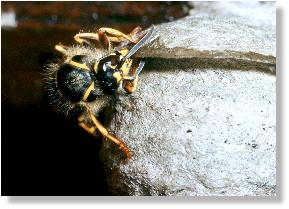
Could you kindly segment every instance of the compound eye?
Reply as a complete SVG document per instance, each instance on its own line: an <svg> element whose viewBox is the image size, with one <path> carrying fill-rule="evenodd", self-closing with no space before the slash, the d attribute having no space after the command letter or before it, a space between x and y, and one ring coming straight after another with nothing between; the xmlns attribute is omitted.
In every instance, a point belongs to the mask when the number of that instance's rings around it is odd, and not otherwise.
<svg viewBox="0 0 289 209"><path fill-rule="evenodd" d="M116 55L111 55L101 60L98 65L98 70L103 71L101 70L105 71L114 69L114 71L119 63L120 59L120 57Z"/></svg>

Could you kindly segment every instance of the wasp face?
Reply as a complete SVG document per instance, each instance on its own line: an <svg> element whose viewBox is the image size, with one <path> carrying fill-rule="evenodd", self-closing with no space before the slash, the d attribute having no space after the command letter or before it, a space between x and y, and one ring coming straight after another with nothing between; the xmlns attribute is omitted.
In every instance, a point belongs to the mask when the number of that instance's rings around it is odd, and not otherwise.
<svg viewBox="0 0 289 209"><path fill-rule="evenodd" d="M112 93L116 91L120 85L122 80L124 79L124 75L128 74L129 69L130 70L133 59L126 59L122 56L121 52L115 51L117 52L113 53L99 61L99 62L96 69L96 78L97 78L102 89L107 93Z"/></svg>
<svg viewBox="0 0 289 209"><path fill-rule="evenodd" d="M116 55L110 55L99 61L97 68L96 76L99 82L102 89L108 93L112 93L116 91L118 89L122 72L117 68L120 62L120 57Z"/></svg>

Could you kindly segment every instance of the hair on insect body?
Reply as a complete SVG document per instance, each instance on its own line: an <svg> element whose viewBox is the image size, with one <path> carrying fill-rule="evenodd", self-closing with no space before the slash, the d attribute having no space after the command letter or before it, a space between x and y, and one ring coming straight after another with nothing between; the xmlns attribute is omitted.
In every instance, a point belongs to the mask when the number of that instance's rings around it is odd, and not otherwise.
<svg viewBox="0 0 289 209"><path fill-rule="evenodd" d="M46 66L46 88L50 102L58 112L68 115L78 112L78 125L91 134L95 136L99 133L119 146L126 155L129 160L132 156L131 152L122 140L110 132L99 122L97 118L102 109L110 104L113 100L116 93L121 86L127 93L133 93L136 89L138 81L138 77L144 66L145 62L143 58L135 56L136 52L151 38L154 30L154 26L152 26L145 35L141 28L137 26L130 34L125 34L117 30L110 28L101 28L95 33L80 33L74 36L77 45L68 47L61 44L56 44L55 49L62 54L62 59L51 63Z"/></svg>

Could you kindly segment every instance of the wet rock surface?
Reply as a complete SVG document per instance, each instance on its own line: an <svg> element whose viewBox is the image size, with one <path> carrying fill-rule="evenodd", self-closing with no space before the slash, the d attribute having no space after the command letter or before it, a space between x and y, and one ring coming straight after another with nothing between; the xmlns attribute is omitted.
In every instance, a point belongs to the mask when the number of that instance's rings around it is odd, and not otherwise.
<svg viewBox="0 0 289 209"><path fill-rule="evenodd" d="M134 154L133 159L127 162L122 161L121 153L115 145L108 141L103 142L101 153L101 157L106 170L107 180L112 193L118 195L153 195L208 196L256 196L275 195L276 179L276 108L275 45L276 39L275 26L270 23L261 25L254 22L243 22L242 16L232 15L221 15L216 12L215 16L210 16L203 12L178 21L157 26L155 39L146 46L140 53L145 57L149 57L145 68L141 75L141 80L136 92L131 95L126 95L120 92L116 106L110 122L109 129L114 131L116 135L122 138Z"/></svg>

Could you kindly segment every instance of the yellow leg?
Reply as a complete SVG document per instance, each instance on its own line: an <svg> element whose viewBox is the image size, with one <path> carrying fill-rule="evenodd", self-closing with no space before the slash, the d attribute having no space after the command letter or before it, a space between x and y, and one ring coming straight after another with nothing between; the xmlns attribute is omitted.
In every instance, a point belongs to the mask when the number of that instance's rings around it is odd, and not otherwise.
<svg viewBox="0 0 289 209"><path fill-rule="evenodd" d="M123 81L123 88L124 88L126 92L131 93L132 93L136 90L139 78L138 77L137 75L136 78L132 81Z"/></svg>
<svg viewBox="0 0 289 209"><path fill-rule="evenodd" d="M79 115L78 122L79 126L81 127L89 133L94 136L96 136L96 128L93 126L88 126L85 122L84 116L82 114L80 117Z"/></svg>
<svg viewBox="0 0 289 209"><path fill-rule="evenodd" d="M129 36L131 37L135 35L141 31L142 31L142 28L138 26L139 27L134 28L130 33Z"/></svg>
<svg viewBox="0 0 289 209"><path fill-rule="evenodd" d="M96 130L97 130L106 138L119 145L119 148L123 150L123 151L126 155L128 159L131 159L132 156L130 151L129 149L123 141L117 137L107 131L107 130L96 118L90 111L88 114L94 126L89 126L85 121L85 119L83 115L79 116L78 121L80 126L94 136L96 136Z"/></svg>
<svg viewBox="0 0 289 209"><path fill-rule="evenodd" d="M60 43L56 45L55 44L55 49L59 52L63 54L67 54L67 49L68 47L63 45Z"/></svg>
<svg viewBox="0 0 289 209"><path fill-rule="evenodd" d="M135 40L134 40L129 36L131 35L127 35L115 29L109 28L103 28L105 27L101 28L97 31L105 33L108 37L113 38L115 42L120 42L124 40L125 39L133 43L136 43Z"/></svg>
<svg viewBox="0 0 289 209"><path fill-rule="evenodd" d="M80 33L76 35L75 34L74 38L77 43L83 44L85 43L89 45L92 45L92 42L95 41L99 41L99 37L97 33Z"/></svg>
<svg viewBox="0 0 289 209"><path fill-rule="evenodd" d="M138 60L135 65L134 63L129 73L129 75L125 76L123 76L123 85L122 85L126 92L131 93L132 93L136 90L139 78L138 76L142 69L144 65L144 61L140 60Z"/></svg>
<svg viewBox="0 0 289 209"><path fill-rule="evenodd" d="M131 33L127 35L115 29L102 27L104 28L99 29L97 33L80 33L74 36L75 41L81 44L85 43L91 46L93 46L96 41L101 43L102 45L106 47L110 47L110 42L113 42L118 43L123 41L126 40L130 41L132 43L137 43L141 37L137 38L138 39L132 38L132 37L142 30L140 27L136 27Z"/></svg>

